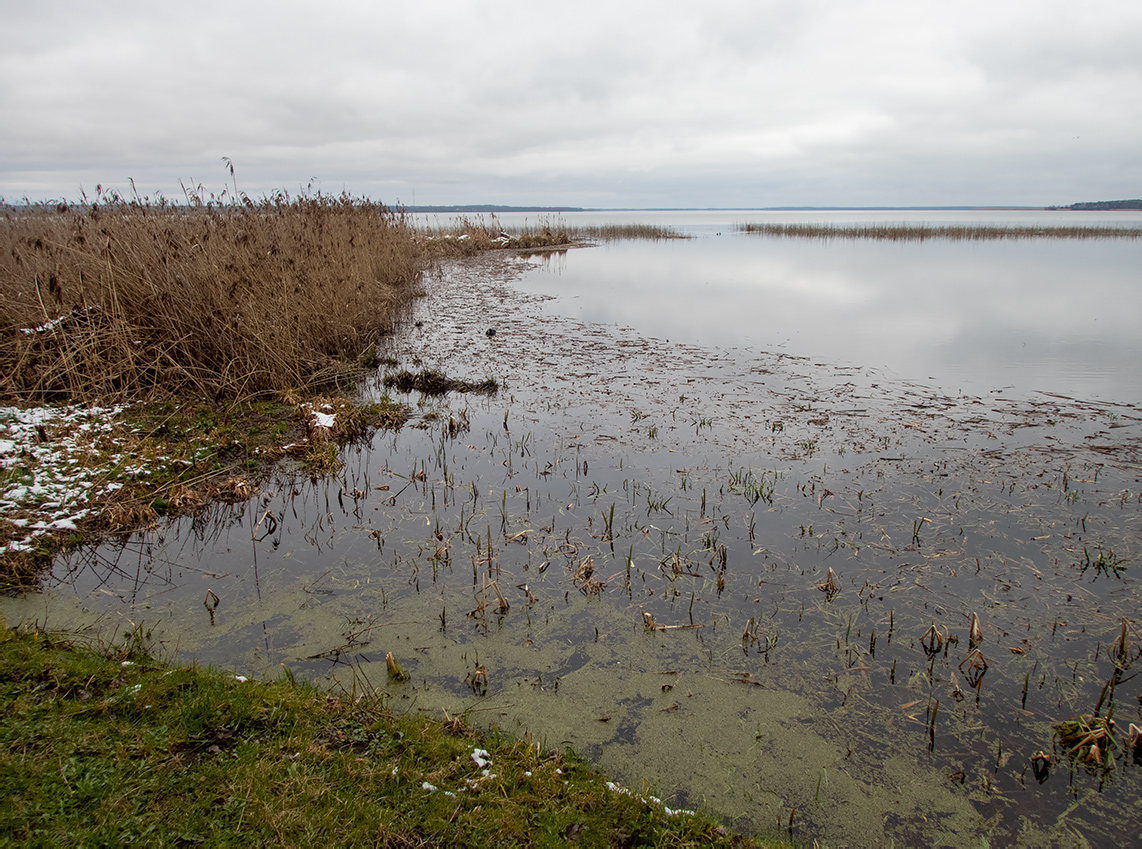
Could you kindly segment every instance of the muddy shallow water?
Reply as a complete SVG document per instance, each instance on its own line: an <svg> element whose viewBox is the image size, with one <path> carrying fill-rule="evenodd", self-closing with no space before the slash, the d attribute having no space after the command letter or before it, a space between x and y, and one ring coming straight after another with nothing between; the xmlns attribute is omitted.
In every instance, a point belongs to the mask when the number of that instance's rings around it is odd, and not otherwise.
<svg viewBox="0 0 1142 849"><path fill-rule="evenodd" d="M344 472L324 482L282 472L251 499L59 560L45 593L2 603L10 623L23 615L55 627L150 627L167 651L242 671L273 676L281 666L350 691L383 690L395 707L456 715L586 754L629 786L651 790L673 807L701 807L743 829L790 830L796 839L834 845L1009 843L1084 838L1096 844L1137 841L1142 769L1121 749L1110 773L1072 765L1053 741L1054 723L1093 710L1117 663L1110 650L1126 620L1133 641L1112 704L1120 729L1142 722L1142 686L1137 679L1142 418L1138 407L1049 396L949 395L868 372L754 349L712 351L555 315L513 283L533 265L524 257L488 257L443 267L389 353L405 367L438 366L454 377L500 379L495 397L408 398L418 412L411 426L346 449ZM390 683L383 658L390 650L412 678ZM1054 749L1055 766L1039 781L1030 758ZM971 615L979 617L983 641L969 647ZM214 611L203 605L208 589L221 600Z"/></svg>

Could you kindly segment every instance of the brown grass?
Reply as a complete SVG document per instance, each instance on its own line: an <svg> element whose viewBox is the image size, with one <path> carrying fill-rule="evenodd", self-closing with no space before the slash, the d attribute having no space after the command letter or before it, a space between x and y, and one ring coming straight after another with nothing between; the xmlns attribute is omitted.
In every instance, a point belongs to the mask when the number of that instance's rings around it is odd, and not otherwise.
<svg viewBox="0 0 1142 849"><path fill-rule="evenodd" d="M391 326L409 298L425 257L403 215L371 201L348 197L280 195L221 206L189 195L190 207L112 197L93 204L2 208L0 220L0 400L36 403L65 400L130 399L183 394L229 399L302 390L333 382Z"/></svg>
<svg viewBox="0 0 1142 849"><path fill-rule="evenodd" d="M991 225L948 225L860 224L852 225L825 223L747 223L737 226L740 232L779 237L833 239L860 239L906 241L920 241L932 239L952 240L1053 239L1100 239L1121 238L1136 239L1142 237L1142 229L1110 226L1013 226Z"/></svg>

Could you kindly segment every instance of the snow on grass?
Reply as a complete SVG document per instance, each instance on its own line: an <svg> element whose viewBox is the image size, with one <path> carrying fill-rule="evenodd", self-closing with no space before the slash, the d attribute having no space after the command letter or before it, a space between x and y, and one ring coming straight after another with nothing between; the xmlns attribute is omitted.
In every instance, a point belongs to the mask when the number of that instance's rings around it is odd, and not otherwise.
<svg viewBox="0 0 1142 849"><path fill-rule="evenodd" d="M0 512L5 518L9 540L0 551L25 551L33 549L38 539L60 531L77 531L77 522L89 514L91 500L117 490L122 484L106 481L108 464L120 465L119 472L137 473L143 469L139 463L114 451L117 442L113 418L123 407L68 407L0 408Z"/></svg>

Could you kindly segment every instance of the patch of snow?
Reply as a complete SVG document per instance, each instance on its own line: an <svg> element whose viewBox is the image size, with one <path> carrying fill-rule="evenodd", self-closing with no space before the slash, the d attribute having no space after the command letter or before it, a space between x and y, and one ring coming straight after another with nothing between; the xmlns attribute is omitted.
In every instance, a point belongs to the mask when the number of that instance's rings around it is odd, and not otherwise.
<svg viewBox="0 0 1142 849"><path fill-rule="evenodd" d="M482 768L491 764L492 762L489 752L480 748L475 748L471 754L471 757L477 766Z"/></svg>
<svg viewBox="0 0 1142 849"><path fill-rule="evenodd" d="M688 814L693 815L694 811L686 809L672 809L667 806L658 798L653 796L645 797L644 801L657 805L663 809L664 813L668 816L675 816L681 814ZM630 790L611 781L606 781L606 786L611 792L627 795L633 795Z"/></svg>
<svg viewBox="0 0 1142 849"><path fill-rule="evenodd" d="M108 467L123 463L124 458L109 451L110 443L105 434L114 433L114 418L125 406L94 407L70 406L32 408L0 407L0 469L6 470L5 481L0 486L0 514L10 529L21 529L23 538L7 543L3 551L34 551L38 539L62 531L78 531L77 521L90 514L89 499L123 488L119 482L98 483ZM146 464L137 460L129 466L120 466L118 474L141 474L149 471Z"/></svg>

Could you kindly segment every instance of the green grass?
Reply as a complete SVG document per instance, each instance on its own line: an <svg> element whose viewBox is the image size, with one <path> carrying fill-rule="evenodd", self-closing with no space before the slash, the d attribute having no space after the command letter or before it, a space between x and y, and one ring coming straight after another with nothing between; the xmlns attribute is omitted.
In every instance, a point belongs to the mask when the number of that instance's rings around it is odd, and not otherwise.
<svg viewBox="0 0 1142 849"><path fill-rule="evenodd" d="M1092 557L1090 551L1085 548L1083 558L1078 564L1080 568L1080 574L1085 574L1089 568L1095 570L1095 578L1104 575L1121 578L1123 573L1126 569L1126 563L1117 557L1114 552L1097 547L1096 556Z"/></svg>
<svg viewBox="0 0 1142 849"><path fill-rule="evenodd" d="M42 632L1 630L0 637L0 791L0 842L72 845L145 843L154 846L206 843L212 845L559 846L573 840L584 846L752 845L700 815L667 813L662 806L633 794L609 790L603 776L572 755L548 751L530 741L476 734L461 721L397 715L386 709L382 694L332 696L294 681L287 671L278 682L244 681L221 671L163 664L145 653L146 635L136 630L120 648L99 652ZM472 754L484 749L491 763L480 765Z"/></svg>

